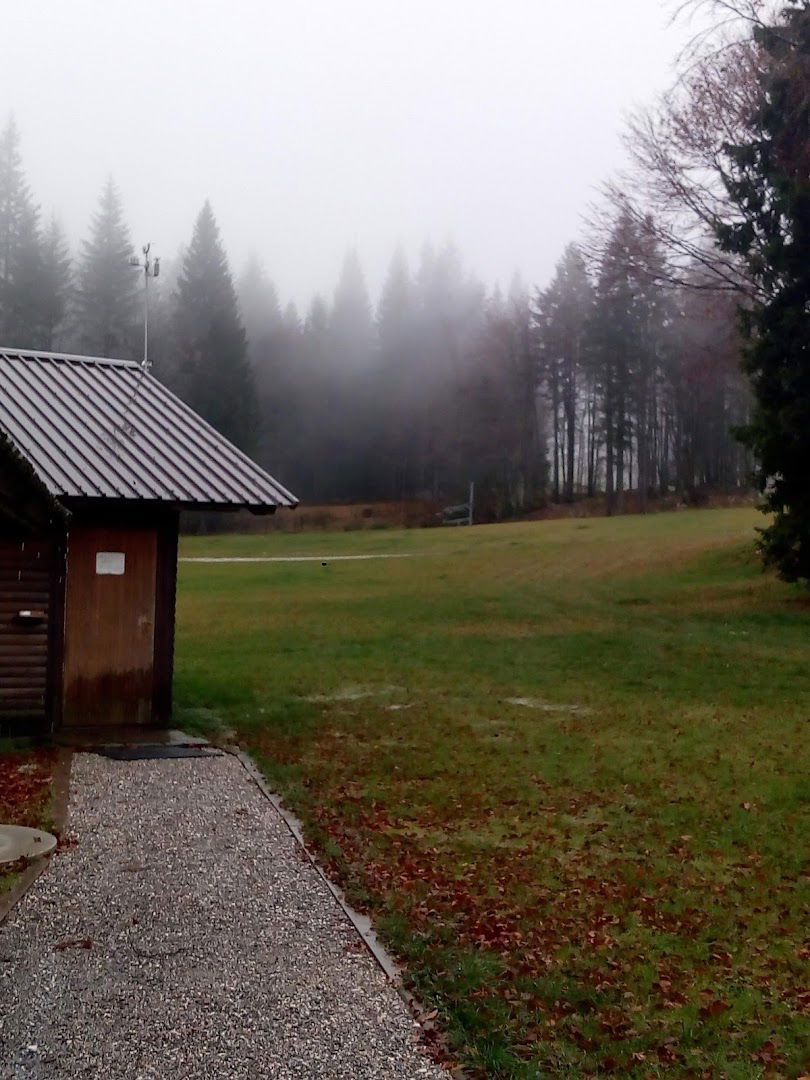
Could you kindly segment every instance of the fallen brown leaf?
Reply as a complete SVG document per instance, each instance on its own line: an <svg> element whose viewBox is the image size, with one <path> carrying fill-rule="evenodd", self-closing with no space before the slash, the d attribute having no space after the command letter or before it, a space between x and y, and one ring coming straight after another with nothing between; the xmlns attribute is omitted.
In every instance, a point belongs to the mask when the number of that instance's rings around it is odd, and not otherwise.
<svg viewBox="0 0 810 1080"><path fill-rule="evenodd" d="M92 946L92 940L88 937L85 938L71 939L55 944L53 948L56 951L63 951L72 948L90 949Z"/></svg>

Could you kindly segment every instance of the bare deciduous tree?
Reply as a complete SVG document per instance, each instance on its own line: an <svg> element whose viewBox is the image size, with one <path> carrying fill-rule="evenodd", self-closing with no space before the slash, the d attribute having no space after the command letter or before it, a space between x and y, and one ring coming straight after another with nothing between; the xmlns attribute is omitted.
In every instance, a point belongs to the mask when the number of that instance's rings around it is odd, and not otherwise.
<svg viewBox="0 0 810 1080"><path fill-rule="evenodd" d="M636 111L629 119L625 140L630 159L629 168L604 186L604 194L611 209L610 219L620 212L653 235L665 256L659 268L662 282L692 289L732 291L751 298L758 289L740 259L720 251L714 240L717 222L743 218L743 208L735 206L728 181L731 177L727 148L744 142L750 133L752 120L761 102L761 66L765 61L753 30L764 31L769 27L768 16L775 5L767 0L688 0L675 6L674 18L713 16L683 49L675 84L651 106ZM603 214L591 214L593 226Z"/></svg>

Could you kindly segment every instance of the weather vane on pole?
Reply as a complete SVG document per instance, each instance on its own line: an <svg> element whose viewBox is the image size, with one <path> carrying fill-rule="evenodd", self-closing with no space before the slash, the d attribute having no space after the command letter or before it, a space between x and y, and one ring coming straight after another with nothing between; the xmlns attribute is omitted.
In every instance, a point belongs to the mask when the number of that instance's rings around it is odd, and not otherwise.
<svg viewBox="0 0 810 1080"><path fill-rule="evenodd" d="M159 274L160 261L158 256L151 260L150 256L151 242L142 247L143 259L142 263L135 255L130 260L130 266L143 268L144 274L144 342L142 366L143 370L149 370L148 349L148 285L150 277L157 278Z"/></svg>

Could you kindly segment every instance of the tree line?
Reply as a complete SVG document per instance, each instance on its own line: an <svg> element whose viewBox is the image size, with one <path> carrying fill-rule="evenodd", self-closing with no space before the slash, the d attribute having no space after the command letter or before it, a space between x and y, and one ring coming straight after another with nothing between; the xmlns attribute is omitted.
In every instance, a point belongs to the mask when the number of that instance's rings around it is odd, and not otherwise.
<svg viewBox="0 0 810 1080"><path fill-rule="evenodd" d="M649 216L624 202L607 200L590 238L563 251L551 283L530 289L516 277L506 291L486 289L466 267L455 245L424 245L412 267L401 249L394 253L376 306L370 298L357 253L348 253L332 297L315 297L305 312L280 302L276 289L257 258L234 279L212 208L206 203L178 260L164 261L161 277L150 284L150 354L157 376L307 501L428 498L458 502L474 479L485 512L493 517L527 511L549 500L570 502L582 496L604 497L609 511L620 510L630 490L640 508L659 495L693 498L702 492L746 486L752 464L730 430L747 419L751 397L737 361L739 343L733 294L705 286L706 270L695 257L674 282L671 255ZM107 181L79 251L72 253L56 221L43 222L22 168L19 132L11 121L0 138L0 326L7 345L138 359L142 349L142 275L116 186Z"/></svg>

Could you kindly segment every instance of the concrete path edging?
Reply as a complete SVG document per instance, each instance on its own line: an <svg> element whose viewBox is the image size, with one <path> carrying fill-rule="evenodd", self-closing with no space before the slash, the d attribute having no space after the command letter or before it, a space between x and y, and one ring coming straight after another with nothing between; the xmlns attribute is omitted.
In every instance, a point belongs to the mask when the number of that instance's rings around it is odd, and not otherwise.
<svg viewBox="0 0 810 1080"><path fill-rule="evenodd" d="M240 762L282 819L304 854L335 899L338 905L349 920L386 976L397 986L409 1006L415 1000L403 988L401 982L401 970L376 936L369 918L351 907L342 890L326 875L305 841L300 820L284 806L280 796L271 790L254 761L242 749L230 751Z"/></svg>

